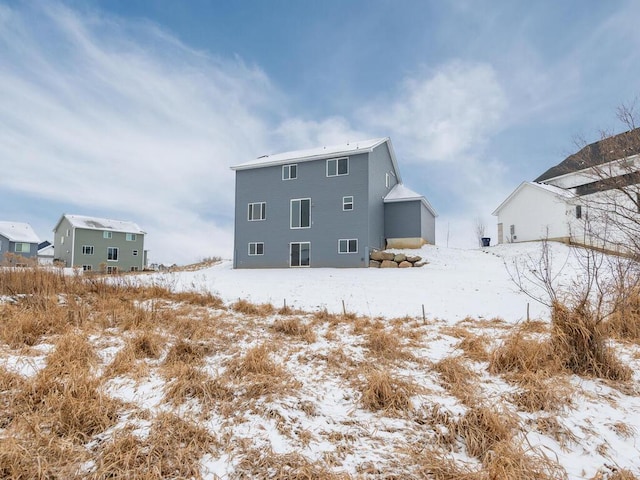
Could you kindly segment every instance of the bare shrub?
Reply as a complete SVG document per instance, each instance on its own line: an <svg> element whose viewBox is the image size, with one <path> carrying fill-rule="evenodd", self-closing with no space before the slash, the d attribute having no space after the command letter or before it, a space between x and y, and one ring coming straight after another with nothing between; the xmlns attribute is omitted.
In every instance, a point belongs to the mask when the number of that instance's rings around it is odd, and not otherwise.
<svg viewBox="0 0 640 480"><path fill-rule="evenodd" d="M388 371L372 370L366 374L365 384L362 388L362 396L361 401L364 407L370 410L374 411L397 412L395 413L408 412L411 408L411 397L417 393L417 386L407 381L395 377Z"/></svg>
<svg viewBox="0 0 640 480"><path fill-rule="evenodd" d="M316 341L316 336L311 326L302 322L297 316L293 318L283 319L279 319L274 322L272 328L277 332L287 335L300 338L309 343L312 343Z"/></svg>
<svg viewBox="0 0 640 480"><path fill-rule="evenodd" d="M552 315L552 342L554 350L561 357L566 368L579 375L587 375L614 380L625 381L631 378L632 371L619 361L607 343L607 340L603 325L593 317L592 311L583 303L571 309L557 302L553 304Z"/></svg>
<svg viewBox="0 0 640 480"><path fill-rule="evenodd" d="M618 307L607 320L606 325L607 333L612 336L622 340L629 340L640 344L640 291L636 289L628 293Z"/></svg>

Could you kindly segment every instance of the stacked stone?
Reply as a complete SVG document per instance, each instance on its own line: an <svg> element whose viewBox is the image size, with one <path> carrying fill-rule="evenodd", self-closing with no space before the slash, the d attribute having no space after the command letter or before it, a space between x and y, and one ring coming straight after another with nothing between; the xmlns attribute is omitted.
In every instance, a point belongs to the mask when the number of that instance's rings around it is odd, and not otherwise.
<svg viewBox="0 0 640 480"><path fill-rule="evenodd" d="M370 259L369 266L375 268L402 268L421 267L427 263L419 256L409 256L400 253L396 254L390 252L378 251L373 251L370 255Z"/></svg>

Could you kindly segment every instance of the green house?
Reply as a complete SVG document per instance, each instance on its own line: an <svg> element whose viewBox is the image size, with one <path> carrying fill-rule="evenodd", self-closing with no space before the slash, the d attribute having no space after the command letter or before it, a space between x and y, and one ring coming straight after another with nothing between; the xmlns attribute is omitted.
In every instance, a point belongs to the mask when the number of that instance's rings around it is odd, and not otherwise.
<svg viewBox="0 0 640 480"><path fill-rule="evenodd" d="M81 268L85 271L94 271L108 273L126 272L143 270L147 263L147 252L144 248L145 233L139 226L132 222L85 216L63 214L54 229L54 261L63 263L65 267Z"/></svg>

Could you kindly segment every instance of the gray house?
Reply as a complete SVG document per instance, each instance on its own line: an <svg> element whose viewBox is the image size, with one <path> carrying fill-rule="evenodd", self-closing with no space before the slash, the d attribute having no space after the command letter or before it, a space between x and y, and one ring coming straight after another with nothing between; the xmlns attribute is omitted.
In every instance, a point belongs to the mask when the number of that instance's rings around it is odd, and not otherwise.
<svg viewBox="0 0 640 480"><path fill-rule="evenodd" d="M40 240L30 225L25 223L2 221L0 224L0 259L6 260L8 254L20 256L24 258L32 258L37 256L38 246Z"/></svg>
<svg viewBox="0 0 640 480"><path fill-rule="evenodd" d="M63 263L67 267L80 267L85 271L95 271L112 273L143 270L147 261L147 253L144 249L145 232L132 222L76 215L65 215L60 218L54 229L54 259Z"/></svg>
<svg viewBox="0 0 640 480"><path fill-rule="evenodd" d="M426 243L435 243L435 211L426 199L403 185L390 138L380 138L342 145L263 156L255 160L232 167L236 175L234 251L234 268L339 267L368 267L370 250L391 247L418 247Z"/></svg>

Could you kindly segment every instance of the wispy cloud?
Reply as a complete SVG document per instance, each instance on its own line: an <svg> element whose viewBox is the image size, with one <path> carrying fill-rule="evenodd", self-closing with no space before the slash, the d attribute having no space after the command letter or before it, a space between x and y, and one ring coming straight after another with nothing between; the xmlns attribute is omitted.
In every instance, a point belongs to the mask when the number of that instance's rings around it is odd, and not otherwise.
<svg viewBox="0 0 640 480"><path fill-rule="evenodd" d="M266 113L276 113L279 94L259 68L245 65L239 60L221 60L190 49L154 25L110 18L100 14L80 14L58 4L44 9L11 9L0 5L0 90L3 100L0 104L0 157L11 160L11 168L2 169L0 187L38 199L50 199L69 204L74 213L92 214L94 210L110 210L127 219L135 220L149 231L150 248L163 256L160 260L191 261L194 252L230 252L233 193L233 176L228 167L254 157L266 147ZM52 227L61 211L50 218ZM217 214L217 224L210 219Z"/></svg>

